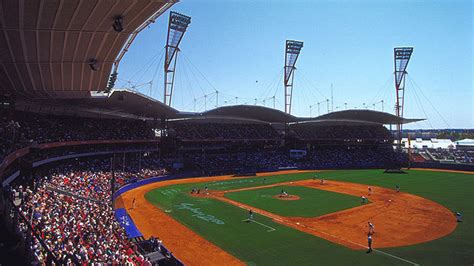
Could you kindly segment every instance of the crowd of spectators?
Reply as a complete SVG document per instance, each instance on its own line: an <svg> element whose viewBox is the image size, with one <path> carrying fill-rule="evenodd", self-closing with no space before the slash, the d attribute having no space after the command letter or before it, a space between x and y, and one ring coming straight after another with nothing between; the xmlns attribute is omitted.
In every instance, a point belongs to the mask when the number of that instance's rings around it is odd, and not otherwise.
<svg viewBox="0 0 474 266"><path fill-rule="evenodd" d="M48 116L37 114L18 112L15 115L14 120L18 122L20 126L19 131L19 137L26 141L39 143L58 142L72 141L95 140L135 140L150 139L154 138L154 134L150 127L143 121L135 120L106 119L56 116Z"/></svg>
<svg viewBox="0 0 474 266"><path fill-rule="evenodd" d="M95 118L89 118L58 116L39 114L24 112L4 112L0 121L0 162L8 154L20 148L30 146L34 144L43 143L94 140L136 140L155 139L155 134L151 127L144 121L136 120L103 119Z"/></svg>
<svg viewBox="0 0 474 266"><path fill-rule="evenodd" d="M332 169L367 168L382 168L399 167L407 162L407 153L396 153L389 144L384 146L324 146L318 147L308 152L306 156L296 159L290 158L289 151L281 149L273 150L250 151L234 153L230 152L225 153L213 154L194 153L186 155L187 159L186 161L196 168L204 172L215 173L225 172L225 170L230 170L237 172L242 169L259 171L257 170L284 168L289 168Z"/></svg>
<svg viewBox="0 0 474 266"><path fill-rule="evenodd" d="M28 187L21 187L11 190L16 201L19 196L22 203L19 208L21 213L25 219L20 222L19 229L27 235L27 228L31 226L34 232L43 242L56 258L59 263L69 265L84 265L94 263L129 265L146 263L146 259L138 253L136 247L127 237L123 229L115 219L110 204L102 203L62 194L48 189L47 183L43 183L34 191ZM38 262L46 263L48 255L46 249L40 244L38 239L33 239L31 247ZM29 221L30 225L25 224Z"/></svg>
<svg viewBox="0 0 474 266"><path fill-rule="evenodd" d="M333 169L376 168L384 168L399 167L407 162L407 154L394 151L391 145L379 146L336 146L322 147L315 149L308 154L308 160L304 161L299 164L299 167L304 168Z"/></svg>
<svg viewBox="0 0 474 266"><path fill-rule="evenodd" d="M267 150L254 151L222 153L215 154L195 153L185 155L186 162L196 169L200 170L207 173L214 173L223 172L227 170L230 170L234 172L239 172L243 170L253 171L267 169L273 169L281 167L294 167L297 165L289 158L289 154L285 151L272 149L273 150L265 149Z"/></svg>
<svg viewBox="0 0 474 266"><path fill-rule="evenodd" d="M334 125L326 126L328 125L320 126L314 125L310 123L303 123L299 124L295 124L290 127L292 131L298 138L311 140L314 139L332 139L330 140L339 139L366 139L385 140L389 140L393 139L389 131L385 127L378 125L353 125L349 126L345 125Z"/></svg>
<svg viewBox="0 0 474 266"><path fill-rule="evenodd" d="M110 159L95 159L91 160L75 161L42 172L36 175L32 186L20 185L10 190L14 201L20 201L19 210L26 219L22 219L19 224L19 229L26 236L28 229L32 228L60 263L88 264L93 263L98 263L122 265L150 265L143 256L138 253L136 247L127 237L123 229L115 219L111 204L112 178ZM147 178L141 175L145 173L151 176L164 175L166 171L153 155L143 159L143 166L138 172L136 162L127 161L125 166L116 161L114 173L117 187L121 186L138 178ZM47 263L47 252L35 237L30 247L39 263Z"/></svg>
<svg viewBox="0 0 474 266"><path fill-rule="evenodd" d="M171 125L171 129L177 138L184 139L198 140L207 139L274 139L279 137L278 133L269 124L237 123L239 124L219 123L175 123Z"/></svg>
<svg viewBox="0 0 474 266"><path fill-rule="evenodd" d="M412 151L413 155L421 156L427 161L431 161L447 163L468 164L474 164L474 150L456 149L430 149L426 148L424 149L413 149Z"/></svg>
<svg viewBox="0 0 474 266"><path fill-rule="evenodd" d="M37 179L44 179L46 184L50 187L69 192L78 196L106 202L110 201L111 183L112 178L111 167L111 159L91 159L85 160L75 161L71 163L64 164L59 167L54 168L44 175L39 175ZM118 159L115 160L114 171L115 186L120 187L130 182L149 177L166 175L167 171L162 162L155 156L148 156L141 159L139 168L137 158L133 157L125 161L125 163Z"/></svg>

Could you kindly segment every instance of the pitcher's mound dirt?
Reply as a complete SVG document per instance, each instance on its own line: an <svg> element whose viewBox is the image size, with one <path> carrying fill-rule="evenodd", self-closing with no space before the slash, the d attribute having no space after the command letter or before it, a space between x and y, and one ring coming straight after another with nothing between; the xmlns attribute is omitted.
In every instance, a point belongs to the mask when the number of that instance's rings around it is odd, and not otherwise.
<svg viewBox="0 0 474 266"><path fill-rule="evenodd" d="M287 194L289 195L285 196L279 194L272 197L273 198L281 200L290 201L299 200L300 198L299 196L295 195Z"/></svg>

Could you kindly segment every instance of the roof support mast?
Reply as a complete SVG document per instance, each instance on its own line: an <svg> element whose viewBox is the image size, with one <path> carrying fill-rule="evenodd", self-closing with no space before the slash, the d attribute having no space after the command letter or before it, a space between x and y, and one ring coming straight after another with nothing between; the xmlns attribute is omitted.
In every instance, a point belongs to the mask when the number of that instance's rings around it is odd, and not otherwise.
<svg viewBox="0 0 474 266"><path fill-rule="evenodd" d="M174 85L174 80L177 58L179 50L179 45L185 33L187 28L191 21L191 17L172 11L170 13L168 31L166 49L166 54L164 64L164 101L163 101L165 105L171 106L171 103Z"/></svg>
<svg viewBox="0 0 474 266"><path fill-rule="evenodd" d="M153 23L164 13L179 0L167 0L163 6L158 10L145 22L132 32L132 33L128 38L126 44L122 48L119 54L116 58L113 64L113 69L110 75L108 84L104 92L110 93L110 92L114 86L117 79L119 65L122 59L127 52L131 46L137 35L143 30ZM117 31L121 31L124 29L114 28Z"/></svg>
<svg viewBox="0 0 474 266"><path fill-rule="evenodd" d="M395 109L395 113L398 117L403 118L404 105L405 83L405 75L407 74L406 69L409 61L411 57L413 51L413 47L398 47L394 49L394 64L395 72L394 70L395 80L396 98ZM398 148L401 148L402 130L402 124L398 123L397 126L397 133L396 137Z"/></svg>
<svg viewBox="0 0 474 266"><path fill-rule="evenodd" d="M285 113L291 114L291 107L293 87L294 73L296 69L295 65L301 50L303 46L303 42L291 40L286 40L285 58L284 75L285 97Z"/></svg>

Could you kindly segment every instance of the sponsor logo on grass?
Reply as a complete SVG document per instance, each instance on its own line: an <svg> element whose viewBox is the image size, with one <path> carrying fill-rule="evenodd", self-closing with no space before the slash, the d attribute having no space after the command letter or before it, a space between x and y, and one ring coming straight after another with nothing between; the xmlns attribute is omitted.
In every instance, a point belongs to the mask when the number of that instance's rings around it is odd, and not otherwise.
<svg viewBox="0 0 474 266"><path fill-rule="evenodd" d="M249 183L253 183L256 181L252 179L238 179L240 180L227 181L213 182L213 185L221 186L222 185L229 185L236 184Z"/></svg>
<svg viewBox="0 0 474 266"><path fill-rule="evenodd" d="M177 209L182 210L189 210L189 211L194 214L192 216L203 220L209 222L215 223L216 224L221 225L225 224L224 221L221 220L212 215L206 214L199 208L194 207L193 208L194 204L188 203L182 203L178 205L176 205Z"/></svg>
<svg viewBox="0 0 474 266"><path fill-rule="evenodd" d="M162 194L166 196L170 196L175 194L179 192L179 190L175 189L168 189L161 191L161 195Z"/></svg>

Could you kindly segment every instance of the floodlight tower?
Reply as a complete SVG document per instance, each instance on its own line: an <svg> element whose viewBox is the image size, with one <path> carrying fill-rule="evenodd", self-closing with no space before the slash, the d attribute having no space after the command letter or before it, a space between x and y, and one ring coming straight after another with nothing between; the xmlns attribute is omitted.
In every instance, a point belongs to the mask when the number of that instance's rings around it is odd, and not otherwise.
<svg viewBox="0 0 474 266"><path fill-rule="evenodd" d="M172 98L177 57L179 50L179 45L185 33L187 28L191 21L191 17L172 11L170 13L168 31L166 49L166 54L164 64L164 104L170 106Z"/></svg>
<svg viewBox="0 0 474 266"><path fill-rule="evenodd" d="M294 73L296 69L295 65L301 50L303 46L303 42L291 40L286 40L285 58L284 75L285 97L285 113L291 114L291 109L292 95L293 87Z"/></svg>
<svg viewBox="0 0 474 266"><path fill-rule="evenodd" d="M408 63L411 57L413 51L413 47L398 47L394 49L394 64L395 72L394 70L395 79L396 99L395 110L397 117L403 118L404 103L405 85L405 77L407 73L406 71ZM400 122L397 126L397 138L399 147L401 147L402 131L402 125Z"/></svg>

